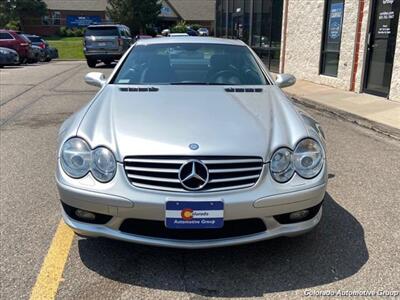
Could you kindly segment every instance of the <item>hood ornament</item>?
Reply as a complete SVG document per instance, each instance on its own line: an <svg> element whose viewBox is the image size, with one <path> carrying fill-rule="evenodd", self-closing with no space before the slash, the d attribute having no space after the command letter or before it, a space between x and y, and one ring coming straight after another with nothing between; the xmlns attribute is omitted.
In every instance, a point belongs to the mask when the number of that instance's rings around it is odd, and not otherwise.
<svg viewBox="0 0 400 300"><path fill-rule="evenodd" d="M190 145L189 143L189 148L192 150L198 150L199 149L199 145L195 143L191 143Z"/></svg>

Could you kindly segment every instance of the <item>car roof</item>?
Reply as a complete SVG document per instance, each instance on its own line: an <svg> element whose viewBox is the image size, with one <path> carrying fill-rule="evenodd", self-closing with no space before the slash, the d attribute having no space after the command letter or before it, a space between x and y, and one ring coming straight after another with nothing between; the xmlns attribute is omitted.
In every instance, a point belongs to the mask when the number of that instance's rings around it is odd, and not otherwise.
<svg viewBox="0 0 400 300"><path fill-rule="evenodd" d="M179 36L173 37L160 37L158 38L138 40L136 44L139 45L155 45L159 44L184 43L189 43L210 44L231 45L240 46L244 46L246 45L243 41L239 40L227 39L211 37Z"/></svg>
<svg viewBox="0 0 400 300"><path fill-rule="evenodd" d="M91 24L93 25L89 25L88 28L99 27L122 27L127 28L127 26L119 24Z"/></svg>

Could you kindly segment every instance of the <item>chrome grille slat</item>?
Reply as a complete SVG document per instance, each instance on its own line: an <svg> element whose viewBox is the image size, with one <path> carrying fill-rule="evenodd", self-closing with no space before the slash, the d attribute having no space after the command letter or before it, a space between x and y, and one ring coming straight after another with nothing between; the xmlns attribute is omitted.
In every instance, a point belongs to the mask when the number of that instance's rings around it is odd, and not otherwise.
<svg viewBox="0 0 400 300"><path fill-rule="evenodd" d="M179 160L171 159L172 160L161 159L134 159L129 158L125 159L125 162L129 162L146 163L154 163L177 164L181 164L186 162L188 160L183 159Z"/></svg>
<svg viewBox="0 0 400 300"><path fill-rule="evenodd" d="M247 168L223 169L209 169L209 173L211 174L220 173L228 173L239 172L254 171L258 171L262 169L262 167L254 167L252 168Z"/></svg>
<svg viewBox="0 0 400 300"><path fill-rule="evenodd" d="M136 171L152 172L169 173L178 173L179 171L179 169L175 169L153 168L135 167L125 166L125 170L131 171L129 170Z"/></svg>
<svg viewBox="0 0 400 300"><path fill-rule="evenodd" d="M239 163L259 163L261 159L246 159L228 160L210 160L204 159L206 160L201 160L203 163L208 164L227 164L234 163L232 164Z"/></svg>
<svg viewBox="0 0 400 300"><path fill-rule="evenodd" d="M127 157L124 161L124 167L127 176L132 185L140 188L172 192L213 192L240 189L249 188L256 184L261 174L264 164L261 157L220 156L139 156L135 157ZM207 166L209 173L209 181L201 190L195 191L185 189L179 179L179 173L182 165L192 160L198 160Z"/></svg>
<svg viewBox="0 0 400 300"><path fill-rule="evenodd" d="M234 177L228 178L216 179L212 179L208 182L212 183L227 182L238 181L243 180L254 179L259 177L259 175L253 175L251 176Z"/></svg>
<svg viewBox="0 0 400 300"><path fill-rule="evenodd" d="M128 178L137 179L152 181L163 182L179 183L180 182L179 179L162 178L158 177L146 176L137 175L127 174Z"/></svg>

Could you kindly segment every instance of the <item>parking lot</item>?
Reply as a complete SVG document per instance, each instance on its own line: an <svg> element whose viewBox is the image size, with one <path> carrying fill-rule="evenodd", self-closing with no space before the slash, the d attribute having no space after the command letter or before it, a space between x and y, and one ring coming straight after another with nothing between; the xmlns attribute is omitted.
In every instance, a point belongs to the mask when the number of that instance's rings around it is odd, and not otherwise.
<svg viewBox="0 0 400 300"><path fill-rule="evenodd" d="M261 298L304 297L316 291L399 291L400 275L400 200L400 142L341 120L329 114L307 109L323 126L328 142L329 186L326 194L323 220L313 232L297 238L282 238L244 246L204 250L179 250L150 247L102 239L88 240L75 236L69 247L68 232L62 231L57 244L53 240L61 220L59 200L54 178L57 130L62 122L90 100L98 89L84 84L83 77L90 70L83 61L60 61L44 64L9 67L0 70L0 100L1 272L2 299L28 299L33 289L44 297L56 290L57 299L155 299L159 298L184 299L201 299L205 297ZM49 261L48 252L53 246L65 254L66 262L59 255ZM50 286L52 276L61 270L62 278L56 285ZM38 276L49 262L53 267L47 268L45 281ZM113 69L100 66L96 70L109 75Z"/></svg>

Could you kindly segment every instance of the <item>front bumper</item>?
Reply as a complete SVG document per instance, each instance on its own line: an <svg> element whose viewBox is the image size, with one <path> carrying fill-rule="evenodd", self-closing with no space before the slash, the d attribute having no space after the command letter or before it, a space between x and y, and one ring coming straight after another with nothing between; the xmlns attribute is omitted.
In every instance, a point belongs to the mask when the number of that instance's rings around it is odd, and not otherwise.
<svg viewBox="0 0 400 300"><path fill-rule="evenodd" d="M94 224L78 221L68 216L64 209L62 214L65 222L78 234L93 237L104 237L149 245L182 248L203 248L227 246L254 242L282 236L294 236L305 233L315 227L320 221L322 214L322 207L314 217L306 221L289 224L281 224L272 216L298 211L316 206L322 202L325 194L327 178L325 167L317 177L304 184L304 180L295 176L284 186L273 181L269 175L267 164L264 169L258 182L254 187L248 189L211 193L177 193L148 190L137 188L131 185L127 179L121 164L119 164L116 176L110 183L101 184L94 180L90 173L83 179L76 180L69 177L64 173L58 163L56 179L61 201L70 206L93 212L113 216L105 225ZM120 230L121 224L127 219L137 219L163 221L165 217L165 203L170 198L185 200L203 200L220 198L224 201L224 221L254 218L263 220L267 230L248 235L204 240L190 240L170 239L126 233Z"/></svg>

